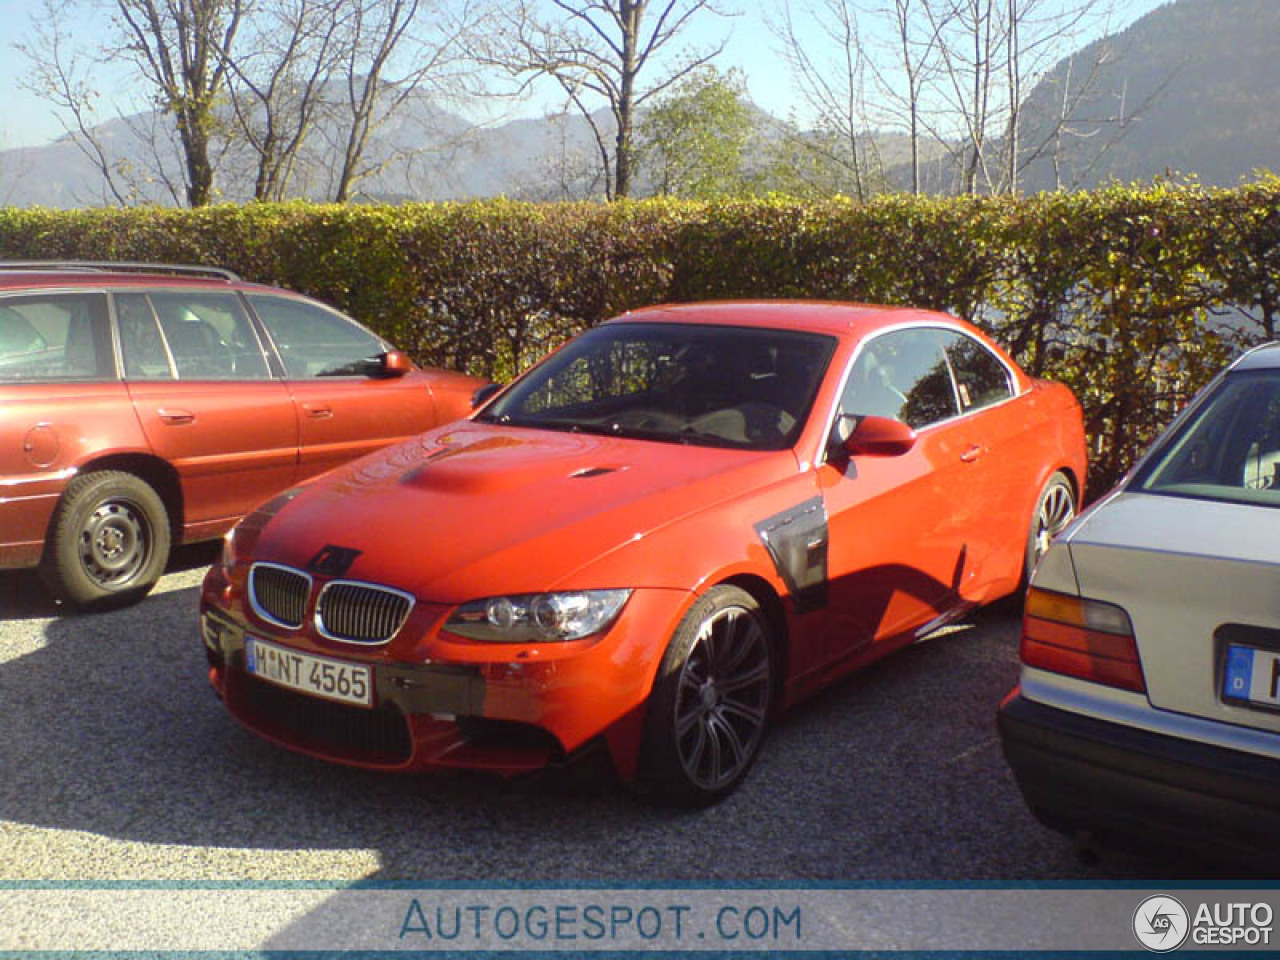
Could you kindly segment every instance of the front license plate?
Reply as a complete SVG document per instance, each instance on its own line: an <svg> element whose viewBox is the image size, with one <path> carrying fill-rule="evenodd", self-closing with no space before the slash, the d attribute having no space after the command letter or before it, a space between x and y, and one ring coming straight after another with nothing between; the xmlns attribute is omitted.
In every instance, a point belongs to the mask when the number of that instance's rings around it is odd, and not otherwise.
<svg viewBox="0 0 1280 960"><path fill-rule="evenodd" d="M1271 706L1280 706L1280 653L1232 644L1227 647L1226 668L1224 672L1223 698Z"/></svg>
<svg viewBox="0 0 1280 960"><path fill-rule="evenodd" d="M254 638L245 638L246 672L260 678L290 689L331 700L368 707L372 702L372 670L368 667L304 653Z"/></svg>

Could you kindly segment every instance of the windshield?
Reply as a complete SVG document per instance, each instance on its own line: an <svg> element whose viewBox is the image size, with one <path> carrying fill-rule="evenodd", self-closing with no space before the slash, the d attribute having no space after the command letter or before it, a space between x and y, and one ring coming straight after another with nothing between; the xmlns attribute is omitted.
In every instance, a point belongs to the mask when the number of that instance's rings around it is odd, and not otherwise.
<svg viewBox="0 0 1280 960"><path fill-rule="evenodd" d="M771 329L667 323L608 324L588 331L534 369L476 419L527 427L587 432L670 442L761 450L783 449L792 445L802 429L835 346L834 338L816 334Z"/></svg>
<svg viewBox="0 0 1280 960"><path fill-rule="evenodd" d="M1158 448L1151 462L1135 477L1131 489L1160 494L1280 507L1280 370L1263 370L1231 374L1219 385L1191 419Z"/></svg>

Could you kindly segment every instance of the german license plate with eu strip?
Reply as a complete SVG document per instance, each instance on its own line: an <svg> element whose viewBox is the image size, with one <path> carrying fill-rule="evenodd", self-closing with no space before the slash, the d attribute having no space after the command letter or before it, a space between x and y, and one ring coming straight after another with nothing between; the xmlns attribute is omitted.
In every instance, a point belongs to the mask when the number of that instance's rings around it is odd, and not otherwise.
<svg viewBox="0 0 1280 960"><path fill-rule="evenodd" d="M1232 644L1227 646L1226 668L1224 672L1223 693L1224 699L1276 707L1280 707L1280 653L1261 649Z"/></svg>
<svg viewBox="0 0 1280 960"><path fill-rule="evenodd" d="M304 653L254 638L245 638L246 672L262 679L296 691L340 702L369 707L372 702L372 670L368 667Z"/></svg>

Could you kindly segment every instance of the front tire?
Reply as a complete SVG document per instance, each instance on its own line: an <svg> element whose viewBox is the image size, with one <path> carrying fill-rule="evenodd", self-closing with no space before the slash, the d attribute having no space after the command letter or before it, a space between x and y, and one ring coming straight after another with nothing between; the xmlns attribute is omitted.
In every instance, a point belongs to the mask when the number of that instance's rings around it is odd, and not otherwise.
<svg viewBox="0 0 1280 960"><path fill-rule="evenodd" d="M55 511L40 573L52 593L59 599L79 608L103 608L137 601L151 589L166 567L170 546L170 528L164 504L154 489L135 475L119 471L96 471L79 476L68 485Z"/></svg>
<svg viewBox="0 0 1280 960"><path fill-rule="evenodd" d="M654 798L689 806L706 806L730 794L746 776L758 753L769 720L775 684L776 654L771 628L754 596L730 584L715 586L691 608L673 634L649 700L637 787Z"/></svg>

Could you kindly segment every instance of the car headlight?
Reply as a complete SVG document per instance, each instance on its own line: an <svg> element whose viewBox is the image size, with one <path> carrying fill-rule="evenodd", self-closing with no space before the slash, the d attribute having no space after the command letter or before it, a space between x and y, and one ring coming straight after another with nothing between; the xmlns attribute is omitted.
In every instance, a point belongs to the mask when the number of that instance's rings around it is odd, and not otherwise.
<svg viewBox="0 0 1280 960"><path fill-rule="evenodd" d="M452 633L472 639L504 643L577 640L604 630L614 621L632 592L629 588L501 596L472 601L461 605L448 620L445 629Z"/></svg>
<svg viewBox="0 0 1280 960"><path fill-rule="evenodd" d="M234 567L236 560L236 548L235 544L236 534L239 527L237 526L233 527L224 535L220 560L220 564L224 570L230 570Z"/></svg>

